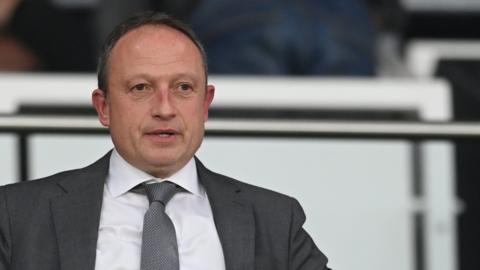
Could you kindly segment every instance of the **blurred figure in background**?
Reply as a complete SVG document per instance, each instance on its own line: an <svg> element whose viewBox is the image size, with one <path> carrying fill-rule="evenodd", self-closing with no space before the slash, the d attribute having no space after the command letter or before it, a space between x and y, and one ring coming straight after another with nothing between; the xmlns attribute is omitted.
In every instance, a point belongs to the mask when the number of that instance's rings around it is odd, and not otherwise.
<svg viewBox="0 0 480 270"><path fill-rule="evenodd" d="M96 0L12 0L17 2L15 7L11 9L8 29L10 36L24 45L35 59L36 65L26 70L34 69L42 71L67 72L94 72L96 64L96 55L98 50L95 46L93 30L95 26L92 22L92 15L96 8ZM23 61L17 60L17 64ZM4 62L2 57L0 62Z"/></svg>
<svg viewBox="0 0 480 270"><path fill-rule="evenodd" d="M129 15L131 11L150 9L165 11L187 21L198 34L204 45L209 58L209 69L214 74L256 74L279 75L374 75L374 61L375 39L366 3L361 0L305 0L301 1L291 0L267 0L263 1L249 0L239 1L225 0L167 1L144 0L134 2L123 0L121 6L117 0L101 0L98 19L98 24L105 28L99 33L101 37L110 30L111 26Z"/></svg>
<svg viewBox="0 0 480 270"><path fill-rule="evenodd" d="M38 61L36 56L27 46L11 33L10 28L11 19L20 1L21 0L2 0L0 3L0 70L18 71L33 70L38 67Z"/></svg>
<svg viewBox="0 0 480 270"><path fill-rule="evenodd" d="M200 3L189 20L200 36L212 60L210 64L212 73L243 74L315 75L374 75L374 38L365 3L358 0L347 0L261 1L250 0L237 1L208 0Z"/></svg>
<svg viewBox="0 0 480 270"><path fill-rule="evenodd" d="M150 9L170 13L190 24L204 44L210 61L209 66L214 74L303 75L375 75L375 37L368 11L367 4L362 0L267 0L263 1L247 0L242 1L224 0L163 0L22 0L6 0L21 2L12 14L11 29L15 36L29 47L40 63L39 69L45 71L94 71L96 54L107 33L119 22L134 13Z"/></svg>

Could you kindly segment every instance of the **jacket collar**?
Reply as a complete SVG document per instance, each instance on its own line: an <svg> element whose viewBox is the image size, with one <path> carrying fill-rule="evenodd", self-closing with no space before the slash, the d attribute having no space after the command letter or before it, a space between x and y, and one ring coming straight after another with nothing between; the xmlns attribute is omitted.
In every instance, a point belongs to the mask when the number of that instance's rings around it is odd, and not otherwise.
<svg viewBox="0 0 480 270"><path fill-rule="evenodd" d="M199 179L205 187L211 205L215 223L223 249L226 265L226 269L231 270L250 269L254 269L255 235L255 230L254 217L252 207L248 201L243 196L241 188L232 179L209 171L197 158L196 160Z"/></svg>
<svg viewBox="0 0 480 270"><path fill-rule="evenodd" d="M103 157L91 165L74 173L68 174L58 182L59 187L65 192L60 196L56 197L51 200L51 207L56 235L59 247L60 269L77 270L94 269L95 265L96 249L101 208L102 204L104 183L108 170L111 151Z"/></svg>

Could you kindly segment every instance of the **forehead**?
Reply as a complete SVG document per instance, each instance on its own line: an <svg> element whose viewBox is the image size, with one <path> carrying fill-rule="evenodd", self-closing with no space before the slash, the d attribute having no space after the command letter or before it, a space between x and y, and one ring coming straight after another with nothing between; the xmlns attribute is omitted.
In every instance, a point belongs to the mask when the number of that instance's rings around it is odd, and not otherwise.
<svg viewBox="0 0 480 270"><path fill-rule="evenodd" d="M185 62L185 64L190 64L202 70L199 71L203 72L203 60L199 50L190 38L183 33L170 27L162 25L145 25L130 31L120 38L113 48L109 59L110 65L110 69L118 67L119 63L127 67L137 63L149 63L157 65L171 65L178 63Z"/></svg>

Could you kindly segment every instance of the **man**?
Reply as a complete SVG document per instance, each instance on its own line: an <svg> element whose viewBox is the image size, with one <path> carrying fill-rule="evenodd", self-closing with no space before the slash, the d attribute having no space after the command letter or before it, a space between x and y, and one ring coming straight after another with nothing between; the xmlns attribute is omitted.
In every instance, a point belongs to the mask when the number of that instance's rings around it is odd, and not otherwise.
<svg viewBox="0 0 480 270"><path fill-rule="evenodd" d="M113 30L105 45L99 61L98 76L99 89L93 90L92 99L101 123L109 128L115 149L89 167L60 173L43 179L7 186L0 189L0 270L61 269L152 269L168 269L163 267L151 268L148 262L171 263L171 269L259 269L326 269L327 260L302 228L305 216L297 201L289 197L243 183L207 170L194 156L202 141L209 108L214 96L215 88L207 83L207 67L205 53L191 31L179 22L163 14L145 13L131 18ZM151 199L152 187L165 184L175 187L166 201ZM162 214L159 225L150 223ZM174 240L165 246L166 238ZM163 211L152 210L154 205ZM160 237L151 239L152 234Z"/></svg>

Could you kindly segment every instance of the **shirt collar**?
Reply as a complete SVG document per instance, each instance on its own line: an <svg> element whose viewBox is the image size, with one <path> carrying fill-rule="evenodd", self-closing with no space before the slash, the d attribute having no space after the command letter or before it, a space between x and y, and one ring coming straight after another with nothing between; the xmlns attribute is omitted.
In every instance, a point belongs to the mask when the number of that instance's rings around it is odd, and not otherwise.
<svg viewBox="0 0 480 270"><path fill-rule="evenodd" d="M195 161L193 158L181 169L166 179L157 178L145 172L138 169L130 164L114 149L111 155L110 162L109 173L106 180L107 187L113 197L118 197L129 191L134 187L146 181L154 180L159 182L167 180L180 186L189 192L198 196L204 197L206 193L203 187L199 184Z"/></svg>

